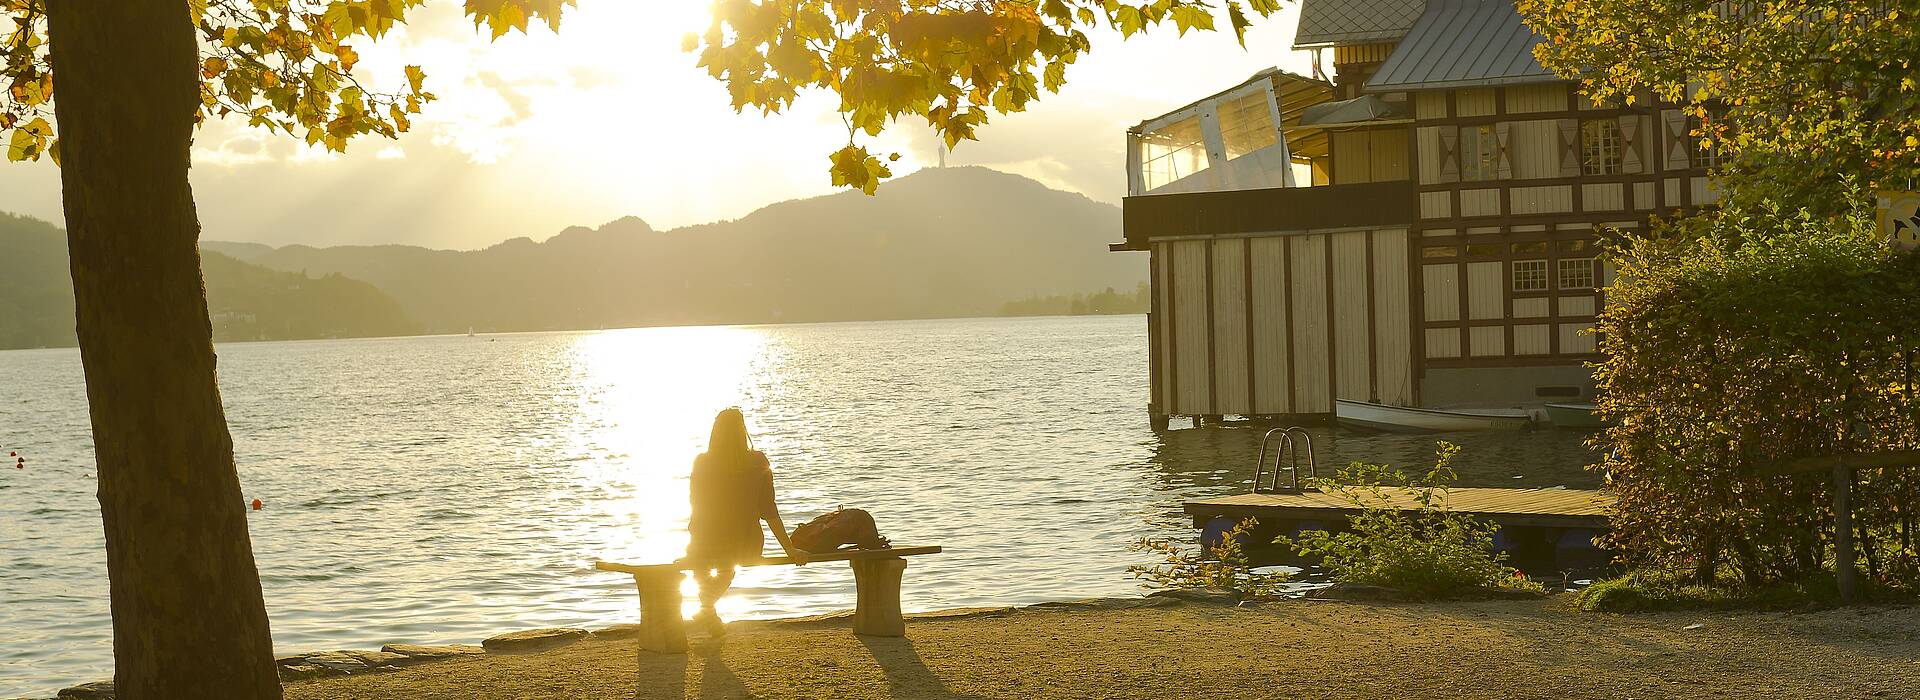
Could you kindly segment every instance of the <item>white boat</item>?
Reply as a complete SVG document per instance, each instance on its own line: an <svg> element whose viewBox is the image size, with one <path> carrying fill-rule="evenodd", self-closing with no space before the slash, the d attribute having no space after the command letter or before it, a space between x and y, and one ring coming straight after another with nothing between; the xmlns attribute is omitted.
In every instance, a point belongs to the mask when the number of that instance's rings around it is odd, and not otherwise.
<svg viewBox="0 0 1920 700"><path fill-rule="evenodd" d="M1519 409L1433 409L1396 406L1337 399L1335 415L1339 425L1390 432L1418 432L1527 429L1535 423L1529 412Z"/></svg>

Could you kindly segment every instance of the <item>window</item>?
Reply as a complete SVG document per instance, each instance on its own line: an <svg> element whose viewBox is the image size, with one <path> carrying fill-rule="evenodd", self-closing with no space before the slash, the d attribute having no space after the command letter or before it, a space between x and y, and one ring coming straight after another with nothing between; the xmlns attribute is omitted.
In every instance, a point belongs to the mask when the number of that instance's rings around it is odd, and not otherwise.
<svg viewBox="0 0 1920 700"><path fill-rule="evenodd" d="M1422 258L1430 259L1441 258L1453 258L1458 256L1458 250L1456 246L1427 246L1422 248Z"/></svg>
<svg viewBox="0 0 1920 700"><path fill-rule="evenodd" d="M1558 243L1559 252L1563 254L1579 253L1589 251L1592 245L1589 241L1583 240L1565 240Z"/></svg>
<svg viewBox="0 0 1920 700"><path fill-rule="evenodd" d="M1548 243L1544 241L1536 241L1532 242L1524 242L1512 244L1510 249L1515 255L1526 254L1546 254L1548 251Z"/></svg>
<svg viewBox="0 0 1920 700"><path fill-rule="evenodd" d="M1586 175L1607 175L1621 173L1621 141L1618 123L1613 120L1595 120L1582 123L1582 172Z"/></svg>
<svg viewBox="0 0 1920 700"><path fill-rule="evenodd" d="M1478 181L1498 178L1499 151L1495 127L1491 125L1463 127L1459 130L1460 176L1462 181Z"/></svg>
<svg viewBox="0 0 1920 700"><path fill-rule="evenodd" d="M1717 168L1723 160L1723 147L1720 134L1715 133L1716 126L1712 117L1704 120L1696 116L1688 115L1687 122L1691 166L1697 168Z"/></svg>
<svg viewBox="0 0 1920 700"><path fill-rule="evenodd" d="M1516 292L1539 292L1548 290L1547 261L1543 260L1525 260L1512 262L1512 290Z"/></svg>
<svg viewBox="0 0 1920 700"><path fill-rule="evenodd" d="M1263 90L1221 104L1218 109L1219 124L1222 132L1226 157L1231 160L1277 144L1277 136L1272 119L1271 104L1268 93Z"/></svg>
<svg viewBox="0 0 1920 700"><path fill-rule="evenodd" d="M1146 190L1152 190L1206 169L1209 164L1199 117L1195 116L1169 124L1142 135L1140 139L1141 176Z"/></svg>
<svg viewBox="0 0 1920 700"><path fill-rule="evenodd" d="M1503 246L1495 244L1474 244L1466 246L1466 255L1470 257L1497 257L1503 255Z"/></svg>
<svg viewBox="0 0 1920 700"><path fill-rule="evenodd" d="M1562 259L1558 261L1558 276L1560 289L1594 289L1594 258L1579 258L1577 259Z"/></svg>

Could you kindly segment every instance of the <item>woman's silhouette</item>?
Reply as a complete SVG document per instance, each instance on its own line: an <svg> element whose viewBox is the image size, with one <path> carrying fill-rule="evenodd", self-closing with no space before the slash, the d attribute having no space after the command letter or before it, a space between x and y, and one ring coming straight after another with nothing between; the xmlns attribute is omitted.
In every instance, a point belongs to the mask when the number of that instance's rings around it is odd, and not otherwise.
<svg viewBox="0 0 1920 700"><path fill-rule="evenodd" d="M714 606L730 585L738 563L760 558L763 544L761 521L765 521L786 554L798 563L806 563L805 553L792 545L776 506L770 466L766 455L752 448L741 411L737 407L720 411L712 425L708 450L694 460L690 482L691 511L687 557L700 590L701 609L693 621L706 627L714 637L726 632Z"/></svg>

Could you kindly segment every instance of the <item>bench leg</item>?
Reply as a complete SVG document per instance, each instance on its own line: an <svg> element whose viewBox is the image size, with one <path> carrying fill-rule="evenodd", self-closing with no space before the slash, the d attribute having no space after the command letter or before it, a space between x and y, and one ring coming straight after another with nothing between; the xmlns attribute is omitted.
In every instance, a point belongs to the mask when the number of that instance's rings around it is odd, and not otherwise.
<svg viewBox="0 0 1920 700"><path fill-rule="evenodd" d="M902 575L906 566L905 558L895 558L856 560L850 562L855 575L857 594L853 626L856 634L871 636L896 637L905 636L905 625L901 609L900 590Z"/></svg>
<svg viewBox="0 0 1920 700"><path fill-rule="evenodd" d="M678 570L658 573L635 574L634 578L640 601L641 614L638 644L641 648L651 652L674 654L685 653L688 648L682 615L682 598L680 590L682 575Z"/></svg>

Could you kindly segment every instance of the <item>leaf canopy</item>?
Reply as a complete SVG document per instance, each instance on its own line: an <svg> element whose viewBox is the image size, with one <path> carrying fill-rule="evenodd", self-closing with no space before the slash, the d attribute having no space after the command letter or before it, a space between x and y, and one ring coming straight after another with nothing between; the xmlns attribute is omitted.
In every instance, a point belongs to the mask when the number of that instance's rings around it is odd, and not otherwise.
<svg viewBox="0 0 1920 700"><path fill-rule="evenodd" d="M334 151L343 151L351 138L369 133L391 138L410 129L410 118L435 96L424 89L425 73L419 66L404 67L405 87L392 93L365 89L355 68L360 59L355 43L377 41L426 0L183 0L191 10L191 21L201 45L199 119L240 115L251 125L288 134ZM52 111L57 81L49 62L44 0L0 0L0 84L8 88L0 97L0 131L12 162L59 156ZM495 39L537 20L557 28L563 10L574 0L464 0L466 14Z"/></svg>
<svg viewBox="0 0 1920 700"><path fill-rule="evenodd" d="M848 144L830 157L833 182L869 192L891 173L882 160L857 141L863 136L874 137L903 118L923 119L950 147L974 138L991 114L1021 113L1045 93L1057 92L1066 82L1068 68L1093 46L1086 31L1104 25L1128 37L1171 22L1178 33L1215 29L1215 18L1222 14L1240 39L1254 18L1278 12L1280 0L1152 0L1144 3L1109 0L716 0L709 30L685 41L711 76L726 84L737 112L753 108L770 115L789 108L804 90L823 90L839 96L838 110L848 128Z"/></svg>
<svg viewBox="0 0 1920 700"><path fill-rule="evenodd" d="M1696 0L1517 0L1527 23L1547 39L1535 51L1545 66L1580 80L1592 100L1636 103L1653 97L1681 104L1698 126L1692 136L1726 156L1732 195L1790 204L1830 215L1842 215L1877 188L1908 188L1920 173L1920 90L1915 70L1920 63L1920 4L1910 0L1762 0L1737 3Z"/></svg>

